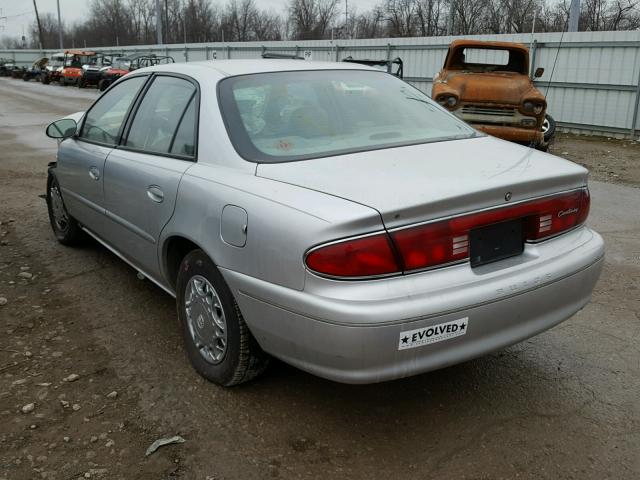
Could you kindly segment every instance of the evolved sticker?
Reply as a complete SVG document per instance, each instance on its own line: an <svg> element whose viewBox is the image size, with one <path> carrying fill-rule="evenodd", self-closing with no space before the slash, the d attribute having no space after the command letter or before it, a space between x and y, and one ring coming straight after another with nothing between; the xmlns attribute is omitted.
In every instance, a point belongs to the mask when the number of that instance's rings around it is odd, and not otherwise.
<svg viewBox="0 0 640 480"><path fill-rule="evenodd" d="M444 323L403 332L400 332L398 348L400 350L408 349L422 346L446 340L466 334L468 325L468 317Z"/></svg>

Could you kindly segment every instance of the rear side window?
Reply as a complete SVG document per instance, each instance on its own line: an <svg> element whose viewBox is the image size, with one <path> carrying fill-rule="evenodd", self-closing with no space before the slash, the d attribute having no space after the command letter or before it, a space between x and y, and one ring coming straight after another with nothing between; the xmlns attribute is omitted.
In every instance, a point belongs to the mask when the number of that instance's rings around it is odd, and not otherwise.
<svg viewBox="0 0 640 480"><path fill-rule="evenodd" d="M81 131L80 138L91 141L109 145L117 145L119 132L126 115L137 93L148 78L147 76L140 76L129 79L120 82L101 97L91 108L87 114Z"/></svg>
<svg viewBox="0 0 640 480"><path fill-rule="evenodd" d="M195 101L196 87L190 82L181 78L159 76L155 79L147 91L134 117L125 145L133 149L147 151L153 153L174 153L182 155L194 155L194 139L186 140L189 135L193 136L195 121ZM176 138L179 143L173 148Z"/></svg>
<svg viewBox="0 0 640 480"><path fill-rule="evenodd" d="M196 107L196 98L194 94L189 104L180 123L171 147L170 153L178 155L193 156L195 155L196 128L196 116L197 112Z"/></svg>

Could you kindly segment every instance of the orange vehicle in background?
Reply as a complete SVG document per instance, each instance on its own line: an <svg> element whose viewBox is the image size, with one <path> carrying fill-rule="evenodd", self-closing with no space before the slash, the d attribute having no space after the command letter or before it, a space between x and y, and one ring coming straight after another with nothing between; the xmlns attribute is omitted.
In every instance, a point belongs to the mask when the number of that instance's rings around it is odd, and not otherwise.
<svg viewBox="0 0 640 480"><path fill-rule="evenodd" d="M96 52L81 50L65 50L64 65L60 77L60 85L76 85L83 74L83 65L90 64L92 60L97 56Z"/></svg>
<svg viewBox="0 0 640 480"><path fill-rule="evenodd" d="M545 70L539 67L530 77L529 51L525 45L508 42L493 42L459 39L451 43L442 69L433 80L432 98L455 115L483 132L503 139L533 146L546 151L555 131L555 122L546 112L547 104L545 95L534 86L533 79L541 77Z"/></svg>

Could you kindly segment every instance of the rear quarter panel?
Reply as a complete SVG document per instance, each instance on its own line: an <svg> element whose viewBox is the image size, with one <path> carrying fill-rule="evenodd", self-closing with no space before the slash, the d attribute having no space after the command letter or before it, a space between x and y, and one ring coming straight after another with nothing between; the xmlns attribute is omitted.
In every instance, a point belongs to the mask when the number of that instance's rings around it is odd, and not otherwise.
<svg viewBox="0 0 640 480"><path fill-rule="evenodd" d="M257 177L252 173L215 165L197 164L186 173L180 184L175 212L162 234L161 264L166 278L166 244L173 235L187 238L202 248L218 266L286 287L299 290L304 288L306 272L304 261L305 252L311 247L320 243L352 235L382 230L382 220L374 209L318 192L267 179ZM239 206L247 212L247 238L244 248L226 244L221 237L221 214L226 205Z"/></svg>

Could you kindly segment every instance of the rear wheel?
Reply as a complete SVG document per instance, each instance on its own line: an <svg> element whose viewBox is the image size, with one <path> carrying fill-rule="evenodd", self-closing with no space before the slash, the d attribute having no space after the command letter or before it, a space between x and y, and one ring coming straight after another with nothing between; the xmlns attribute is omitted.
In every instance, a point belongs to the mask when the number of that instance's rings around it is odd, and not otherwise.
<svg viewBox="0 0 640 480"><path fill-rule="evenodd" d="M85 88L86 84L86 79L85 79L81 77L78 81L77 84L78 87L81 88Z"/></svg>
<svg viewBox="0 0 640 480"><path fill-rule="evenodd" d="M101 79L98 84L98 87L99 91L103 91L107 89L109 87L110 83L109 81L105 79Z"/></svg>
<svg viewBox="0 0 640 480"><path fill-rule="evenodd" d="M43 85L44 83L45 85L50 83L50 79L48 75L44 74L43 73L42 81Z"/></svg>
<svg viewBox="0 0 640 480"><path fill-rule="evenodd" d="M49 217L51 226L56 237L59 242L64 245L71 246L81 243L85 237L83 232L78 223L67 211L61 193L60 187L55 175L49 173L47 184L47 190L46 197Z"/></svg>
<svg viewBox="0 0 640 480"><path fill-rule="evenodd" d="M263 372L268 363L268 357L262 350L246 325L238 306L230 290L216 266L202 250L197 249L187 254L181 263L177 280L177 310L188 358L197 372L208 380L223 386L231 386L248 381Z"/></svg>

